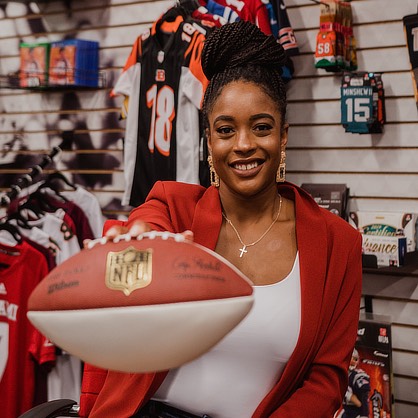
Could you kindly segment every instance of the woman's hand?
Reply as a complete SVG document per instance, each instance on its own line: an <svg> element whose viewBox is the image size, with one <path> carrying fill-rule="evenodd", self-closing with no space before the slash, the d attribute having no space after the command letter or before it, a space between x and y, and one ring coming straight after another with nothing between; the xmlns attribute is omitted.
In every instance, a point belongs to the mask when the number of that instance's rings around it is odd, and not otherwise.
<svg viewBox="0 0 418 418"><path fill-rule="evenodd" d="M149 224L145 222L137 220L132 223L129 227L120 225L114 225L106 232L105 236L110 240L115 239L118 235L127 234L131 235L133 239L136 238L140 235L146 232L150 232L152 230Z"/></svg>
<svg viewBox="0 0 418 418"><path fill-rule="evenodd" d="M102 239L102 241L104 237L107 241L111 241L117 238L118 236L128 234L133 238L137 238L141 234L152 231L152 229L150 225L144 221L136 220L130 226L116 225L113 226L107 231ZM187 241L194 241L194 236L193 231L187 230L181 233ZM84 240L83 244L86 249L89 243L93 240Z"/></svg>

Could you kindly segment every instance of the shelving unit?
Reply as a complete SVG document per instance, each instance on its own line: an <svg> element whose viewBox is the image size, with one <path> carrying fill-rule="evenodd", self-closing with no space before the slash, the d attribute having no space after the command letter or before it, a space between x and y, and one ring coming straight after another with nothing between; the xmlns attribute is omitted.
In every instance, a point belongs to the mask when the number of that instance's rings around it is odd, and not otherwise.
<svg viewBox="0 0 418 418"><path fill-rule="evenodd" d="M6 75L0 75L0 88L7 89L19 89L23 90L46 91L60 91L72 89L82 90L101 89L106 88L107 83L106 80L106 73L103 71L99 71L97 79L97 85L77 85L72 83L66 84L49 84L48 81L44 82L40 82L35 76L30 78L34 80L33 85L27 86L22 86L21 83L22 77L19 71L18 72ZM42 79L47 80L47 73L44 73Z"/></svg>

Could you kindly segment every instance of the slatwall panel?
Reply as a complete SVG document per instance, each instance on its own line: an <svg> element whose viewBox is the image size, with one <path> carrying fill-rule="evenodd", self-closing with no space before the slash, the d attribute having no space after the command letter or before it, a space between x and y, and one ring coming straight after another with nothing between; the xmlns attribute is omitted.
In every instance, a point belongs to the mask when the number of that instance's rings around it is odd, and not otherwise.
<svg viewBox="0 0 418 418"><path fill-rule="evenodd" d="M0 88L0 180L0 190L5 190L21 175L40 160L40 154L49 153L52 147L61 143L63 131L74 130L73 150L61 153L55 160L55 166L49 166L49 170L57 168L74 181L84 186L96 194L105 214L110 217L126 215L129 208L122 208L120 202L124 189L123 166L123 145L124 123L118 120L122 98L110 98L110 91L123 67L136 37L149 27L159 15L174 4L172 0L152 1L130 0L84 1L72 1L32 2L32 7L18 2L11 2L0 8L0 77L15 72L19 69L19 42L54 41L69 38L96 40L100 43L100 68L105 80L104 87L93 90L78 90L34 91Z"/></svg>
<svg viewBox="0 0 418 418"><path fill-rule="evenodd" d="M314 68L315 39L319 20L319 6L310 0L285 0L292 25L295 30L301 54L294 58L295 78L289 85L289 107L288 118L291 125L288 150L288 179L298 184L305 182L347 183L351 190L350 209L418 211L418 169L415 163L418 159L418 114L414 99L401 17L417 12L417 0L352 0L360 70L382 72L385 86L387 122L383 134L359 135L345 133L340 123L340 77ZM154 21L158 15L172 5L174 1L91 0L85 1L39 3L39 9L30 9L23 4L10 2L5 9L0 6L0 76L16 71L19 65L18 41L59 40L67 36L100 41L100 67L106 78L106 87L92 91L63 91L33 92L0 88L0 180L0 190L6 190L15 175L21 175L45 152L61 142L63 130L74 129L74 149L61 154L56 166L72 179L86 186L96 194L106 215L117 216L127 213L119 206L123 188L123 123L118 120L119 98L111 99L109 93L137 36ZM373 296L373 311L392 316L393 332L396 414L397 418L412 418L418 416L418 293L416 276L383 276L379 274L365 274L363 294Z"/></svg>
<svg viewBox="0 0 418 418"><path fill-rule="evenodd" d="M340 124L340 76L328 73L313 66L313 56L319 19L319 6L307 0L287 0L288 13L296 34L301 53L294 61L296 69L296 80L292 82L289 91L289 121L291 126L288 151L289 179L298 184L305 182L334 182L347 183L351 191L352 209L369 210L397 210L418 211L418 170L414 163L418 156L418 115L413 94L408 57L403 30L402 16L416 12L417 1L361 0L352 2L355 26L354 31L358 45L359 70L382 72L385 86L387 123L383 134L362 135L346 133Z"/></svg>
<svg viewBox="0 0 418 418"><path fill-rule="evenodd" d="M387 0L355 0L351 2L354 16L354 33L357 39L359 70L382 72L385 88L387 121L383 134L363 135L346 133L340 123L340 76L314 68L315 41L318 28L320 6L306 0L285 0L301 52L300 56L294 58L296 76L289 87L289 120L291 127L289 133L288 158L289 180L299 184L304 182L345 183L351 188L350 210L418 211L418 112L413 95L412 82L401 17L417 12L417 2L408 0L395 1ZM397 418L413 418L418 416L418 276L383 276L379 274L364 274L363 294L372 297L373 312L391 316L393 323L393 347L395 412Z"/></svg>

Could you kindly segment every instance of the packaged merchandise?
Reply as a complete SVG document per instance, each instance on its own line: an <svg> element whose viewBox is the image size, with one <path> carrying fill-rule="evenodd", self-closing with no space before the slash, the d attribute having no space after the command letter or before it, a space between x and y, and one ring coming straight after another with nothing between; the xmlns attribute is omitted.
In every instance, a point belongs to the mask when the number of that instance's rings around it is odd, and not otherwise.
<svg viewBox="0 0 418 418"><path fill-rule="evenodd" d="M46 85L48 81L48 73L49 51L50 43L22 43L20 45L20 60L19 83L20 87L41 87Z"/></svg>
<svg viewBox="0 0 418 418"><path fill-rule="evenodd" d="M98 42L78 39L72 39L51 43L50 51L49 80L49 85L69 85L91 87L97 87L99 78L99 57Z"/></svg>
<svg viewBox="0 0 418 418"><path fill-rule="evenodd" d="M346 184L328 184L308 183L304 183L300 187L308 192L320 206L341 217L347 220L347 208L349 193L349 189Z"/></svg>
<svg viewBox="0 0 418 418"><path fill-rule="evenodd" d="M393 386L391 330L390 318L386 316L370 314L362 314L358 326L358 334L349 369L349 384L341 407L334 417L336 418L347 417L390 418L394 416L393 405Z"/></svg>
<svg viewBox="0 0 418 418"><path fill-rule="evenodd" d="M406 237L370 235L362 234L363 238L362 245L362 252L366 255L374 255L377 259L377 266L380 267L393 266L398 267L403 266L406 252Z"/></svg>
<svg viewBox="0 0 418 418"><path fill-rule="evenodd" d="M416 238L417 214L413 213L393 212L353 211L349 213L349 223L360 232L364 235L395 237L406 237L406 249L408 253L416 250Z"/></svg>
<svg viewBox="0 0 418 418"><path fill-rule="evenodd" d="M350 3L338 0L325 0L320 2L320 27L316 39L315 62L315 67L324 69L329 72L339 72L343 70L353 71L357 69L356 43L353 31L352 24L353 17Z"/></svg>

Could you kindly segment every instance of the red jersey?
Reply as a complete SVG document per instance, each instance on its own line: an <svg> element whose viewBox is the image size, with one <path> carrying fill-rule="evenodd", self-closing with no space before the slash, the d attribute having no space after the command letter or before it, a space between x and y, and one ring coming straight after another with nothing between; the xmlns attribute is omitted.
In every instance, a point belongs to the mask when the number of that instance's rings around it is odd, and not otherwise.
<svg viewBox="0 0 418 418"><path fill-rule="evenodd" d="M249 21L257 25L267 36L272 34L268 11L266 5L270 1L266 0L213 0L217 3L226 7L230 8L236 12L241 20Z"/></svg>
<svg viewBox="0 0 418 418"><path fill-rule="evenodd" d="M33 406L35 383L35 360L31 353L34 341L38 340L40 344L44 342L44 338L39 338L39 333L32 325L27 318L27 303L29 295L42 278L48 273L47 263L45 257L23 240L22 244L10 247L0 243L0 401L1 417L6 418L15 418ZM43 347L39 347L38 353L42 353Z"/></svg>

